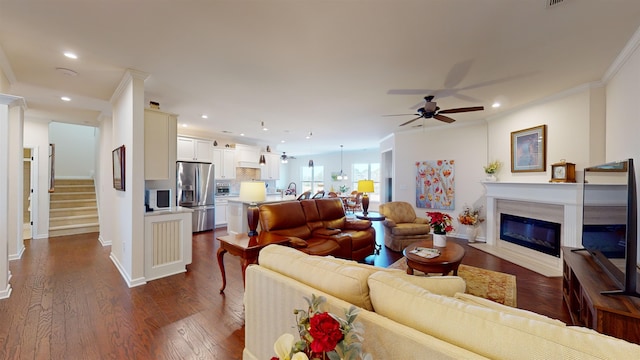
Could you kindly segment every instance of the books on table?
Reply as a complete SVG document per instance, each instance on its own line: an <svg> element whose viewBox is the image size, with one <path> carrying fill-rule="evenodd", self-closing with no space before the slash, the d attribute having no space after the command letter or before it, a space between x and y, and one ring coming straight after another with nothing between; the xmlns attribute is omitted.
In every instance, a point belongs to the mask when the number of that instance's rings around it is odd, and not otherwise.
<svg viewBox="0 0 640 360"><path fill-rule="evenodd" d="M440 255L440 249L421 247L416 247L416 248L410 251L410 253L426 258L432 258L436 257Z"/></svg>

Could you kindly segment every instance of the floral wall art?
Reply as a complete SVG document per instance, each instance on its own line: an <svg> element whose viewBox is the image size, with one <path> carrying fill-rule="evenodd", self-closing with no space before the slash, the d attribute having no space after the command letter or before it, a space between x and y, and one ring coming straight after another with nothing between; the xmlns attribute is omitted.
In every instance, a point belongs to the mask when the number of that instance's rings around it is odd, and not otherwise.
<svg viewBox="0 0 640 360"><path fill-rule="evenodd" d="M416 206L419 208L451 210L455 209L455 181L454 160L432 160L428 161L416 162Z"/></svg>

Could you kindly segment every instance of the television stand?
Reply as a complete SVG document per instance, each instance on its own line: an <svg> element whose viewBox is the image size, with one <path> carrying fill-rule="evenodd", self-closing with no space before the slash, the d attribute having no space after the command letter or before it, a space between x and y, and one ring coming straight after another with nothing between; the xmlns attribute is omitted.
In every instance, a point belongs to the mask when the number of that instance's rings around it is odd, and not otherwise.
<svg viewBox="0 0 640 360"><path fill-rule="evenodd" d="M616 285L587 252L575 252L572 248L562 247L563 259L563 298L569 310L573 324L590 328L602 333L635 343L640 345L640 298L623 295L614 296L601 294L605 291L616 290Z"/></svg>

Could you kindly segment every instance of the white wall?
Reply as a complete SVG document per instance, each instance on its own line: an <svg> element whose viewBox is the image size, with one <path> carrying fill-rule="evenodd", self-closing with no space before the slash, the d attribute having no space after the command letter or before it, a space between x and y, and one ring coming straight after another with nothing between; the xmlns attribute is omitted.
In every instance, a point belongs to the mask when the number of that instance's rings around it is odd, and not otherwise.
<svg viewBox="0 0 640 360"><path fill-rule="evenodd" d="M26 117L24 124L24 146L33 148L37 155L38 160L37 169L37 177L35 187L35 200L37 212L33 213L34 219L34 223L32 239L43 239L48 237L49 211L49 202L48 183L49 165L48 161L49 147L49 137L48 133L49 129L49 121L45 120Z"/></svg>
<svg viewBox="0 0 640 360"><path fill-rule="evenodd" d="M111 255L112 260L130 287L146 283L144 276L144 79L147 75L133 71L128 71L123 78L111 101L113 109L113 117L110 149L125 145L125 191L106 190L101 199L101 214L107 209L112 207L113 217L113 223L106 226L112 226ZM100 164L102 169L111 168L111 161L107 160L107 164ZM112 150L108 150L109 160ZM111 205L107 205L106 201L112 201ZM104 173L101 178L105 178Z"/></svg>
<svg viewBox="0 0 640 360"><path fill-rule="evenodd" d="M598 89L594 89L590 86L583 86L538 102L532 105L506 115L493 118L488 120L488 137L487 162L497 160L503 164L497 175L500 181L523 182L547 182L550 178L550 164L558 162L562 159L576 164L576 170L581 174L581 169L594 164L590 157L590 140L596 143L604 142L604 134L591 134L590 129L592 122L603 123L605 118L595 116L590 113L592 103L603 99L604 93ZM533 127L546 124L546 165L545 172L511 173L511 132Z"/></svg>
<svg viewBox="0 0 640 360"><path fill-rule="evenodd" d="M95 171L95 144L97 140L95 127L57 122L51 122L49 125L49 142L55 144L56 158L56 178L93 178Z"/></svg>
<svg viewBox="0 0 640 360"><path fill-rule="evenodd" d="M486 163L487 135L487 126L483 121L468 125L445 125L434 128L427 128L408 132L396 133L393 154L394 171L393 184L394 201L404 201L413 205L417 215L424 218L427 211L435 211L431 209L416 208L416 179L417 173L416 162L428 160L455 160L455 211L442 211L451 215L455 218L460 210L465 204L470 205L484 204L483 194L485 189L481 183L485 177L483 167ZM455 232L464 233L465 229L458 227Z"/></svg>
<svg viewBox="0 0 640 360"><path fill-rule="evenodd" d="M103 246L112 245L114 238L114 224L117 217L114 206L114 195L112 169L109 165L112 160L111 151L115 148L111 145L114 143L112 137L113 123L112 119L107 117L101 119L98 131L97 154L96 162L101 165L96 167L95 183L99 217L100 229L99 240Z"/></svg>

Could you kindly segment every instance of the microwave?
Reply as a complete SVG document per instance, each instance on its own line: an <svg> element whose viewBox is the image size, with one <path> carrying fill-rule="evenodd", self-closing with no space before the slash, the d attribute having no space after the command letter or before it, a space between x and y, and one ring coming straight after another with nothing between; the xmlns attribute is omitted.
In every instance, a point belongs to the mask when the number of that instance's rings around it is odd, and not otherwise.
<svg viewBox="0 0 640 360"><path fill-rule="evenodd" d="M146 189L145 192L145 203L149 209L156 210L167 210L171 208L171 189Z"/></svg>

